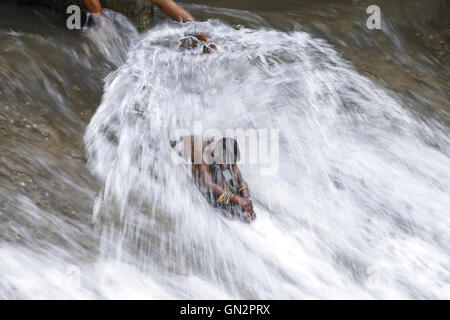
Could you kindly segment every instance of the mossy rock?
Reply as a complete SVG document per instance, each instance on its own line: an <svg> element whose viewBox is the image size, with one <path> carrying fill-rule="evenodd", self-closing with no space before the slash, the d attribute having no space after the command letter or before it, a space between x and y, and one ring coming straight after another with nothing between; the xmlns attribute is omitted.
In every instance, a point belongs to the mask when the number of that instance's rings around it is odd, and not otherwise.
<svg viewBox="0 0 450 320"><path fill-rule="evenodd" d="M154 10L153 6L149 0L101 0L102 8L107 8L121 13L128 17L138 30L142 31L148 28L151 24L153 17ZM77 5L81 8L85 9L84 3L80 0L17 0L16 2L23 4L35 6L42 6L54 9L54 10L65 14L68 6L73 4Z"/></svg>

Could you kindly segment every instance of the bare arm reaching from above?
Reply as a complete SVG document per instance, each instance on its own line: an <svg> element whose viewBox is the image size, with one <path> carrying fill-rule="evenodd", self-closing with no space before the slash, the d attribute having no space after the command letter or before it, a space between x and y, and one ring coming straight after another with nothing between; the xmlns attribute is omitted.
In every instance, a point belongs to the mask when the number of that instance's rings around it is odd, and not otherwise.
<svg viewBox="0 0 450 320"><path fill-rule="evenodd" d="M178 21L187 22L195 21L195 18L188 12L177 4L172 0L151 0L151 2L158 6L161 10L162 11L167 15Z"/></svg>
<svg viewBox="0 0 450 320"><path fill-rule="evenodd" d="M172 0L151 0L151 2L157 5L160 9L162 11L167 15L178 21L185 22L192 22L196 20L191 14L181 7ZM202 41L208 41L211 37L204 33L200 33L195 36ZM214 49L216 49L215 45L210 46Z"/></svg>
<svg viewBox="0 0 450 320"><path fill-rule="evenodd" d="M83 0L84 3L90 12L103 15L103 13L101 5L99 0Z"/></svg>
<svg viewBox="0 0 450 320"><path fill-rule="evenodd" d="M191 14L176 3L172 0L149 0L153 3L159 7L161 11L162 11L169 16L178 21L185 22L191 22L196 20ZM89 10L93 13L103 15L102 7L100 1L101 0L83 0L84 3ZM204 41L208 41L211 37L204 33L199 33L195 35L199 40ZM205 46L204 51L209 54L212 51ZM216 49L216 45L212 44L209 47L214 50Z"/></svg>

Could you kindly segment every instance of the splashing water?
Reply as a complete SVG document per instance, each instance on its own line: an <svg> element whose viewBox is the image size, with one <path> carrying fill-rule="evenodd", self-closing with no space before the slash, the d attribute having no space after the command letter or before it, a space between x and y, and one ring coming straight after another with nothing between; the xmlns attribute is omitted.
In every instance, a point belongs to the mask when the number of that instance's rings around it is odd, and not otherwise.
<svg viewBox="0 0 450 320"><path fill-rule="evenodd" d="M21 95L31 100L48 91L42 100L48 115L57 114L68 122L56 121L57 127L76 132L81 122L66 95L72 84L63 77L64 61L60 56L72 58L78 72L97 74L105 70L90 61L98 55L108 64L119 68L107 77L102 101L86 129L84 140L90 169L102 186L98 196L81 164L64 167L58 163L58 150L47 153L36 146L14 144L16 154L35 162L23 165L64 183L61 189L44 179L51 197L80 202L75 219L58 206L45 209L30 197L0 186L0 211L6 202L14 211L9 227L26 240L26 246L0 242L0 298L196 298L200 299L215 298L450 298L449 198L450 168L448 128L433 119L421 119L392 92L358 72L325 41L314 37L297 27L290 33L257 27L267 25L261 17L251 14L252 28L232 27L218 20L184 25L175 23L158 25L140 38L123 16L105 11L119 33L110 35L106 24L98 30L88 30L80 53L66 41L64 50L56 52L59 44L50 37L40 36L28 46L50 42L53 64L41 57L31 64L33 73L42 70L45 87L33 96L32 88L22 87ZM265 163L239 165L249 185L258 219L250 225L225 218L208 205L193 183L189 167L174 163L169 141L174 130L181 128L191 129L199 120L205 129L252 129L279 130L278 170L270 175L261 175ZM199 31L212 34L219 50L212 54L204 54L201 45L186 48L187 38ZM9 34L11 42L24 44L28 34ZM17 89L27 74L18 68L13 75L24 75L10 86ZM60 79L64 89L49 89L53 78ZM57 101L65 108L52 110L52 99ZM228 14L237 19L243 11L235 10ZM7 50L19 47L24 52L34 52L23 46L11 46ZM82 90L91 94L92 80ZM0 76L8 75L9 69L2 66ZM227 10L213 9L224 14Z"/></svg>
<svg viewBox="0 0 450 320"><path fill-rule="evenodd" d="M300 31L291 33L230 27L218 21L176 27L164 25L152 30L132 48L125 64L108 77L103 100L87 130L85 140L92 170L105 184L97 203L94 218L102 232L104 257L136 265L147 278L162 279L187 298L199 298L206 292L216 292L218 297L251 298L334 298L449 297L449 196L450 168L448 150L448 131L437 123L426 124L414 118L397 100L395 95L358 73L325 42ZM279 172L265 177L259 174L258 165L243 165L242 170L249 183L258 216L257 222L251 225L225 219L206 204L192 182L188 168L172 163L169 136L176 128L191 128L194 121L201 121L206 128L280 129ZM188 50L180 46L180 40L200 30L214 34L219 50L213 54L203 54L201 45Z"/></svg>

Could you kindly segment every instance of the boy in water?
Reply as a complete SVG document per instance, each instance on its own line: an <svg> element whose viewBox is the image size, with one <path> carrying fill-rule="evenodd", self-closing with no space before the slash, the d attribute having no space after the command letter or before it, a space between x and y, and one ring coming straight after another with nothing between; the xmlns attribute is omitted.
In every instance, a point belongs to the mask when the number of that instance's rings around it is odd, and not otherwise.
<svg viewBox="0 0 450 320"><path fill-rule="evenodd" d="M256 219L247 183L245 182L239 169L237 163L240 159L240 153L237 140L229 138L223 138L216 141L208 140L204 140L202 137L194 136L181 137L178 141L171 141L171 145L174 150L189 163L192 164L192 172L196 183L200 191L206 198L210 204L217 208L223 209L223 212L243 219L250 222Z"/></svg>

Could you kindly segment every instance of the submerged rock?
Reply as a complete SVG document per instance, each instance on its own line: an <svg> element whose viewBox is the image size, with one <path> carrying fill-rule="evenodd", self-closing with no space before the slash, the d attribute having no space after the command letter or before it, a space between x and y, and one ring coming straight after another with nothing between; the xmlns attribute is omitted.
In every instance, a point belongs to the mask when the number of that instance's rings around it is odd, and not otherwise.
<svg viewBox="0 0 450 320"><path fill-rule="evenodd" d="M154 10L153 6L150 1L146 0L100 0L103 7L119 12L127 16L140 31L147 29L150 25L152 21ZM41 6L52 8L56 11L63 13L66 13L67 7L74 4L85 10L86 8L82 0L16 0L15 2L26 5Z"/></svg>

